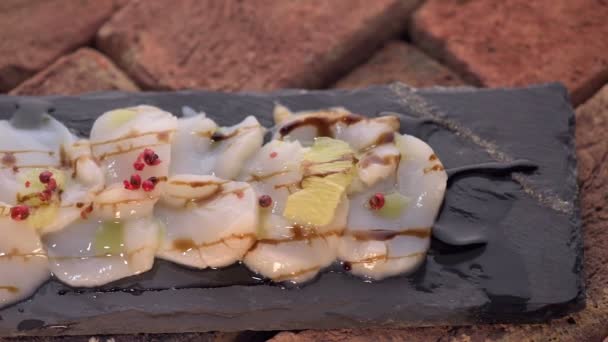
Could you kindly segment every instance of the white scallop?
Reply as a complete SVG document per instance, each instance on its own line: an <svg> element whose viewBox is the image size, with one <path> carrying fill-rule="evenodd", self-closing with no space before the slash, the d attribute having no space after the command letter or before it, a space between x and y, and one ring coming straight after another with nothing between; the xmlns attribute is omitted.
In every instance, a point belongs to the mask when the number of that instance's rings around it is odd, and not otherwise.
<svg viewBox="0 0 608 342"><path fill-rule="evenodd" d="M168 176L171 159L171 142L177 127L177 119L172 114L155 107L144 105L134 107L115 110L104 113L95 121L91 133L91 143L93 155L101 163L104 173L107 187L98 197L95 202L96 210L101 208L103 217L130 218L137 218L152 214L152 208L160 193L162 182L158 185L156 190L146 193L141 189L136 191L123 189L123 181L130 179L131 175L136 174L140 175L142 182L152 177L162 180ZM147 165L140 171L135 170L133 165L140 154L147 148L152 149L159 157L161 163L153 166ZM138 205L137 201L143 202Z"/></svg>
<svg viewBox="0 0 608 342"><path fill-rule="evenodd" d="M18 203L18 194L30 193L25 184L25 180L31 178L31 174L40 172L52 168L63 172L66 182L62 190L61 203L56 203L59 207L58 213L43 226L38 228L41 233L45 233L62 229L80 216L81 209L76 206L86 206L93 200L95 192L103 187L104 179L100 168L92 158L90 146L88 140L78 140L64 125L47 114L41 114L39 118L40 122L30 122L26 128L15 128L10 121L0 121L0 158L2 162L0 172L0 201L14 205Z"/></svg>
<svg viewBox="0 0 608 342"><path fill-rule="evenodd" d="M12 220L8 214L11 207L1 203L0 232L0 267L0 308L22 300L32 295L36 290L40 286L50 277L50 273L46 254L43 249L37 232L22 222Z"/></svg>
<svg viewBox="0 0 608 342"><path fill-rule="evenodd" d="M162 200L156 208L156 215L164 224L165 230L157 253L158 257L181 264L201 269L208 267L224 267L241 260L255 241L258 222L258 199L251 186L244 182L226 181L213 176L178 175L170 178L164 189Z"/></svg>
<svg viewBox="0 0 608 342"><path fill-rule="evenodd" d="M276 132L274 138L277 139L296 140L301 142L305 146L310 146L321 132L313 125L302 125L290 131L288 135L284 137L281 134L281 129L287 126L299 122L303 122L312 118L317 119L325 119L329 123L327 128L331 133L331 137L347 142L356 151L371 147L381 142L383 136L391 134L398 131L400 124L398 118L391 116L387 116L375 118L366 118L360 115L356 115L341 107L315 111L309 111L293 113L283 106L277 105L274 112L275 123L277 124ZM356 118L355 122L347 123L348 118Z"/></svg>
<svg viewBox="0 0 608 342"><path fill-rule="evenodd" d="M202 114L198 115L179 119L178 132L172 147L173 161L171 168L171 174L186 174L213 175L225 179L234 179L239 173L244 163L261 147L265 130L254 116L249 116L240 123L234 126L218 128L216 124ZM211 137L214 133L219 136L225 136L223 140L213 141Z"/></svg>
<svg viewBox="0 0 608 342"><path fill-rule="evenodd" d="M338 252L340 259L350 263L354 274L374 279L380 279L395 275L414 271L423 260L430 244L430 232L442 203L448 176L430 146L413 136L405 135L397 137L397 144L402 154L395 180L392 176L360 193L350 194L351 208L349 213L347 229L340 241ZM368 199L378 192L387 194L395 190L409 199L410 203L399 218L391 219L378 216L376 212L367 207Z"/></svg>
<svg viewBox="0 0 608 342"><path fill-rule="evenodd" d="M282 216L290 190L296 190L302 178L301 164L304 150L298 141L290 142L273 140L262 148L252 159L245 168L241 179L248 180L258 195L269 195L273 200L272 206L267 209L260 209L260 227L258 231L258 240L254 248L246 255L244 262L251 270L275 281L280 282L303 283L315 277L319 271L332 263L336 257L337 237L345 226L348 209L348 202L345 198L338 207L334 221L327 226L308 229L298 227Z"/></svg>
<svg viewBox="0 0 608 342"><path fill-rule="evenodd" d="M152 149L160 156L161 164L154 166L147 166L141 171L137 172L144 179L154 176L159 177L167 176L171 159L171 141L177 128L177 118L170 113L151 106L141 105L134 107L110 111L103 114L96 120L92 128L90 138L93 156L101 162L107 184L121 183L135 172L133 165L139 155L146 148ZM129 120L118 120L120 111L130 111L134 113Z"/></svg>
<svg viewBox="0 0 608 342"><path fill-rule="evenodd" d="M158 246L159 236L159 223L156 219L149 217L117 221L123 224L121 249L119 252L109 253L99 249L95 242L95 237L98 231L102 226L102 221L94 214L87 219L78 221L61 231L46 235L43 239L44 245L48 252L51 271L56 278L70 286L79 287L93 287L103 285L124 278L142 273L150 270L153 265L155 252Z"/></svg>

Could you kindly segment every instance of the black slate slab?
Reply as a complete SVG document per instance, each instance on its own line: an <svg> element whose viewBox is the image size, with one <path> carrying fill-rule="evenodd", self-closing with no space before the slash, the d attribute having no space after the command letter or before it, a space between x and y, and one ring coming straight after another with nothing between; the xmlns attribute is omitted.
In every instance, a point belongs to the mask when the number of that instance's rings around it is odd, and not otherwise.
<svg viewBox="0 0 608 342"><path fill-rule="evenodd" d="M279 102L294 110L344 106L357 113L373 116L383 111L403 114L403 130L427 140L448 168L487 162L506 163L523 157L539 167L532 173L467 173L451 180L435 232L445 240L482 237L488 243L459 246L449 245L434 239L426 263L414 275L397 277L374 283L365 282L336 269L324 273L315 281L301 288L287 289L263 281L238 264L222 270L196 271L159 261L151 272L96 289L73 289L50 280L29 300L0 310L0 335L110 334L115 333L308 329L385 326L453 325L504 322L537 322L564 315L583 306L584 291L581 272L582 246L577 198L576 171L573 138L574 116L564 87L557 84L505 90L445 89L415 90L400 84L352 91L286 91L269 94L229 94L209 92L145 93L132 94L106 93L72 97L46 97L56 107L53 115L82 134L87 134L95 118L103 112L114 108L146 103L177 113L186 105L205 112L221 124L234 124L250 114L257 116L263 125L270 126L273 103ZM0 117L5 119L13 112L17 97L0 96Z"/></svg>

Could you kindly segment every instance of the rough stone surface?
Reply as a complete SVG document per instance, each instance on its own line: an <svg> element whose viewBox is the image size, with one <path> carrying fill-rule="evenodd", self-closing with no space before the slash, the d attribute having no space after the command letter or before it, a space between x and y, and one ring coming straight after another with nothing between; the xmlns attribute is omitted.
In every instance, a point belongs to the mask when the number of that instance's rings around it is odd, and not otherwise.
<svg viewBox="0 0 608 342"><path fill-rule="evenodd" d="M488 86L505 86L522 85L550 81L560 81L566 84L572 95L573 103L579 104L589 97L608 80L608 24L608 2L595 0L561 1L546 0L532 1L524 0L502 1L485 0L455 1L429 0L415 12L412 22L412 36L414 41L430 54L442 60L466 76L469 81Z"/></svg>
<svg viewBox="0 0 608 342"><path fill-rule="evenodd" d="M264 90L295 87L314 88L326 86L371 55L376 48L386 40L404 29L408 15L419 0L345 0L277 1L265 0L247 1L229 0L225 1L201 0L159 0L131 2L102 27L98 34L97 45L145 89L167 89L200 88L220 90Z"/></svg>
<svg viewBox="0 0 608 342"><path fill-rule="evenodd" d="M0 5L0 91L7 91L38 71L50 64L60 56L90 41L94 36L99 27L125 1L115 0L48 0L44 1L32 0L1 0Z"/></svg>
<svg viewBox="0 0 608 342"><path fill-rule="evenodd" d="M393 330L382 329L372 330L307 331L296 334L287 332L281 333L274 338L272 342L339 341L361 341L371 338L380 341L398 341L405 340L413 342L434 341L507 341L511 342L530 341L601 341L608 336L608 248L608 169L608 84L591 99L577 109L577 123L576 132L579 174L579 183L581 190L581 208L584 225L585 256L584 261L587 289L587 308L582 311L544 325L495 325L491 326L428 328Z"/></svg>
<svg viewBox="0 0 608 342"><path fill-rule="evenodd" d="M358 88L380 84L386 84L399 81L414 87L449 86L460 86L465 84L457 75L413 46L401 41L390 41L367 62L354 70L336 83L333 87L340 88Z"/></svg>
<svg viewBox="0 0 608 342"><path fill-rule="evenodd" d="M113 90L137 91L138 87L105 56L94 50L87 48L82 48L72 54L62 57L50 66L37 74L20 85L11 92L12 95L47 95L54 94L73 95L92 91Z"/></svg>

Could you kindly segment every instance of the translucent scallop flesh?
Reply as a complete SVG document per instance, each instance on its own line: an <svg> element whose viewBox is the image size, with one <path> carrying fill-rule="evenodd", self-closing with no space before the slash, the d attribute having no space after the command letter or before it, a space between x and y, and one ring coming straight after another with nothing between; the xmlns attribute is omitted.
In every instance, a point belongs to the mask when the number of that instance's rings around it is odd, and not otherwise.
<svg viewBox="0 0 608 342"><path fill-rule="evenodd" d="M419 139L408 135L397 135L396 145L401 155L399 165L395 175L361 191L350 195L351 209L348 216L347 228L340 240L338 252L339 258L350 266L351 272L356 275L377 280L400 274L406 274L415 270L424 261L426 253L430 245L431 230L442 203L446 187L447 175L440 161L430 146ZM384 206L392 206L391 213L381 209L370 208L370 199L377 194L382 194L386 200ZM396 204L389 201L401 202Z"/></svg>
<svg viewBox="0 0 608 342"><path fill-rule="evenodd" d="M30 119L26 126L15 126L13 121L0 121L0 201L10 205L28 205L31 213L28 223L42 234L62 229L80 216L82 207L88 206L92 202L96 192L103 188L104 180L101 170L92 157L89 141L77 138L61 123L45 113L40 113ZM42 172L51 172L53 180L58 187L46 197L42 196L46 186L39 179Z"/></svg>
<svg viewBox="0 0 608 342"><path fill-rule="evenodd" d="M0 240L0 308L30 297L50 276L49 266L46 253L43 248L38 233L24 222L11 219L8 207L0 203L0 236L3 236Z"/></svg>
<svg viewBox="0 0 608 342"><path fill-rule="evenodd" d="M304 150L298 141L288 142L273 140L262 148L254 157L245 168L240 178L249 182L259 196L270 196L272 203L266 208L260 208L260 220L258 228L258 241L247 254L243 262L253 271L276 282L303 283L313 278L323 269L335 261L338 236L345 226L348 209L348 201L343 200L336 211L335 218L330 224L320 227L305 227L295 224L283 216L286 202L291 192L298 191L299 182L303 179L302 163Z"/></svg>

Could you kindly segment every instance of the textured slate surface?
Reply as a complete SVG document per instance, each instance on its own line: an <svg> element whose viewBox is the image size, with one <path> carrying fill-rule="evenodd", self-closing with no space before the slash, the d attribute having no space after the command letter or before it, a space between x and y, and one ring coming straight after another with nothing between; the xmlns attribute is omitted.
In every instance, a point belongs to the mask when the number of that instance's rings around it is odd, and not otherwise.
<svg viewBox="0 0 608 342"><path fill-rule="evenodd" d="M435 89L419 91L397 84L368 90L319 92L287 91L266 95L199 92L124 94L95 94L78 97L49 97L57 107L54 115L81 133L87 134L93 119L103 112L116 107L146 103L179 113L183 104L202 110L222 124L234 124L248 114L256 115L264 125L270 126L273 103L279 102L295 110L342 105L355 112L370 115L388 111L404 114L403 130L417 135L428 141L448 168L490 161L507 162L521 157L532 161L540 167L532 174L472 174L452 180L438 224L442 229L465 235L481 233L487 236L488 244L456 247L434 240L426 264L414 275L398 277L375 283L367 283L342 272L325 272L315 282L298 289L286 289L257 280L244 268L237 265L221 270L194 271L159 261L152 272L97 289L71 289L53 281L47 283L32 299L0 311L0 335L28 334L32 335L91 334L146 332L268 330L386 326L451 325L493 322L534 322L560 316L582 307L584 292L581 273L582 254L573 144L573 114L564 88L556 84L511 90ZM0 95L0 114L4 118L12 112L16 98ZM431 119L427 123L412 118Z"/></svg>

